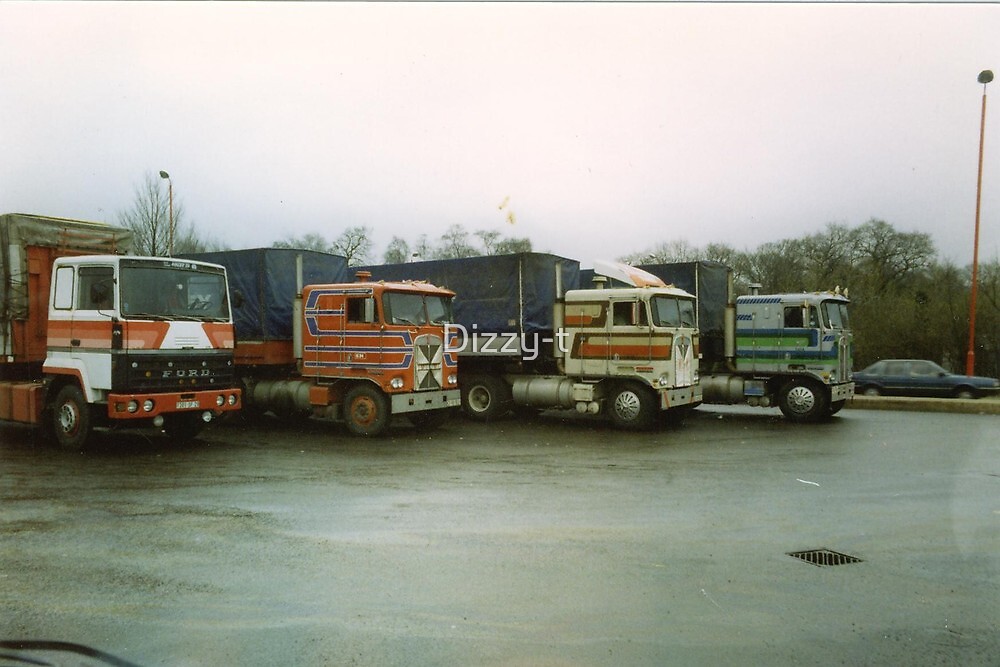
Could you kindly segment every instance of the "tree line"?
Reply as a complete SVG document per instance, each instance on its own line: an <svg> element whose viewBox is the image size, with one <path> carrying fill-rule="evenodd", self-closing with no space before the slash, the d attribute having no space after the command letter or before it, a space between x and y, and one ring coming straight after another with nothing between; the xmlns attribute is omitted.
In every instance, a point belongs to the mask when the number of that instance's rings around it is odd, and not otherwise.
<svg viewBox="0 0 1000 667"><path fill-rule="evenodd" d="M969 327L970 269L940 259L929 234L899 231L886 221L872 219L856 227L830 222L822 231L800 237L765 243L752 250L739 250L726 244L710 243L701 248L682 240L666 241L619 259L636 265L703 260L718 261L733 268L739 294L748 293L751 284L760 284L764 293L811 291L839 288L848 290L855 341L855 369L859 369L881 358L929 358L956 372L964 372ZM411 241L393 235L382 256L381 263L398 263L426 259L442 259L532 251L530 238L506 237L494 230L469 231L456 223L436 240L424 234ZM133 230L135 253L161 256L170 254L169 205L161 181L149 174L136 189L133 206L118 213L119 224ZM1000 258L980 263L977 308L975 361L977 374L1000 377ZM316 232L277 241L272 246L318 250L342 255L353 265L375 263L371 227L351 225L331 241ZM173 254L227 249L187 222L183 205L174 198Z"/></svg>

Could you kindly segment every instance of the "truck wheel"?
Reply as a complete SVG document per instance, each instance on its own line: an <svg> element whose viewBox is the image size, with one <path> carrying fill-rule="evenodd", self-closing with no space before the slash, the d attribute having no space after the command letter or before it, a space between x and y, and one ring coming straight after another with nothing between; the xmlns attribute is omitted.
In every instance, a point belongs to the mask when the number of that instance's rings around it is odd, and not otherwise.
<svg viewBox="0 0 1000 667"><path fill-rule="evenodd" d="M490 375L474 375L460 379L462 405L467 415L473 420L485 422L492 421L505 415L509 412L513 402L511 387L501 378Z"/></svg>
<svg viewBox="0 0 1000 667"><path fill-rule="evenodd" d="M85 446L91 433L91 421L90 408L81 390L76 385L65 385L57 394L51 410L51 429L57 443L61 447L66 449L79 450Z"/></svg>
<svg viewBox="0 0 1000 667"><path fill-rule="evenodd" d="M164 422L163 430L173 441L181 443L194 439L199 434L206 424L201 417L201 413L196 413L186 412L167 415Z"/></svg>
<svg viewBox="0 0 1000 667"><path fill-rule="evenodd" d="M656 398L650 391L639 385L631 383L617 386L611 393L609 407L610 417L616 427L628 430L644 430L649 428L653 425L656 415Z"/></svg>
<svg viewBox="0 0 1000 667"><path fill-rule="evenodd" d="M779 393L779 406L783 414L790 420L796 422L805 422L814 421L824 415L828 414L827 409L828 400L822 388L816 383L810 380L799 378L788 381L781 389Z"/></svg>
<svg viewBox="0 0 1000 667"><path fill-rule="evenodd" d="M375 387L367 384L358 384L349 390L345 397L343 409L345 423L349 431L355 435L370 436L382 434L388 428L390 407L386 396Z"/></svg>

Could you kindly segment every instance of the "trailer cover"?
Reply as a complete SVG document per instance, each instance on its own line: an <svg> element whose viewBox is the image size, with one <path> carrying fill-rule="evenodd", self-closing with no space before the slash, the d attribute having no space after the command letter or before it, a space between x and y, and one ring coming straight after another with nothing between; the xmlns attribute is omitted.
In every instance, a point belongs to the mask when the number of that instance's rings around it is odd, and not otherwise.
<svg viewBox="0 0 1000 667"><path fill-rule="evenodd" d="M4 361L27 361L44 358L49 279L52 262L56 257L91 254L127 254L131 249L131 231L103 223L15 213L0 215L0 353ZM29 289L40 293L31 295ZM31 318L31 325L24 324Z"/></svg>
<svg viewBox="0 0 1000 667"><path fill-rule="evenodd" d="M234 326L238 340L292 340L293 302L297 294L296 257L301 255L303 259L303 285L349 282L353 278L349 273L346 258L328 253L306 250L277 248L250 249L186 254L180 257L219 264L226 267L233 304Z"/></svg>
<svg viewBox="0 0 1000 667"><path fill-rule="evenodd" d="M519 253L513 254L450 259L363 267L371 272L373 280L396 281L410 280L427 282L457 292L453 303L455 320L469 331L530 334L552 332L552 307L556 297L556 267L562 275L562 290L577 289L579 281L579 261L543 253Z"/></svg>

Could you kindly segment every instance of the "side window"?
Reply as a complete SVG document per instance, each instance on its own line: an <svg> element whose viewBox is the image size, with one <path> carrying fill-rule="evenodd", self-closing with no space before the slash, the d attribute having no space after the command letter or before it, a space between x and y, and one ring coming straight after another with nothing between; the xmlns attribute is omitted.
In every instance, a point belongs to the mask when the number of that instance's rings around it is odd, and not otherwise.
<svg viewBox="0 0 1000 667"><path fill-rule="evenodd" d="M366 324L374 321L374 300L370 297L353 297L347 299L345 309L347 322L357 324Z"/></svg>
<svg viewBox="0 0 1000 667"><path fill-rule="evenodd" d="M802 309L799 305L792 307L785 307L784 312L784 326L787 328L803 328L803 322Z"/></svg>
<svg viewBox="0 0 1000 667"><path fill-rule="evenodd" d="M808 315L809 319L808 326L810 328L819 328L820 325L818 311L815 305L808 308Z"/></svg>
<svg viewBox="0 0 1000 667"><path fill-rule="evenodd" d="M67 310L71 309L73 305L74 281L74 271L72 266L61 266L56 269L54 293L53 308L61 310Z"/></svg>
<svg viewBox="0 0 1000 667"><path fill-rule="evenodd" d="M79 269L79 274L77 303L79 309L92 310L108 310L113 308L113 267L90 267L86 266Z"/></svg>
<svg viewBox="0 0 1000 667"><path fill-rule="evenodd" d="M885 371L884 371L886 375L904 375L906 371L905 370L905 362L896 361L898 362L887 362L885 366Z"/></svg>
<svg viewBox="0 0 1000 667"><path fill-rule="evenodd" d="M613 326L626 326L630 324L631 314L631 308L632 304L629 302L617 302L613 304Z"/></svg>
<svg viewBox="0 0 1000 667"><path fill-rule="evenodd" d="M627 302L616 302L612 304L613 322L613 326L648 326L648 320L644 303L633 301Z"/></svg>

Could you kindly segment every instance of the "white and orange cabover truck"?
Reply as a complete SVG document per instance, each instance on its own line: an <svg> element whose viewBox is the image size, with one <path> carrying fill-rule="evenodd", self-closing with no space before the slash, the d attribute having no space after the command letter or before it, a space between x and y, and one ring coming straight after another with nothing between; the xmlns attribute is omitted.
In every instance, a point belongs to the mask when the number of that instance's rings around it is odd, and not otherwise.
<svg viewBox="0 0 1000 667"><path fill-rule="evenodd" d="M234 371L234 336L225 268L207 263L173 258L130 256L131 232L103 223L21 214L0 214L0 419L40 426L51 434L59 445L69 448L83 448L95 427L148 426L161 429L175 439L190 439L221 413L240 409L242 401Z"/></svg>

